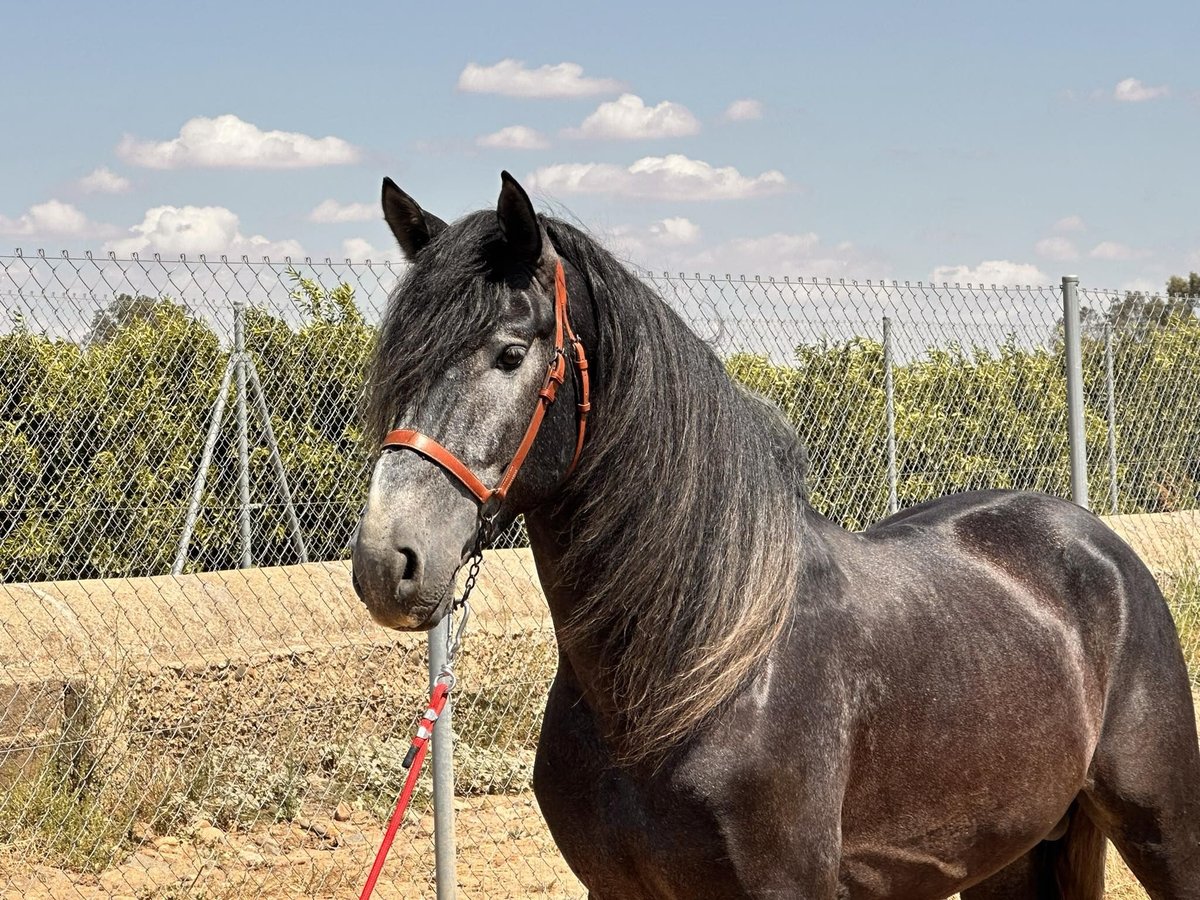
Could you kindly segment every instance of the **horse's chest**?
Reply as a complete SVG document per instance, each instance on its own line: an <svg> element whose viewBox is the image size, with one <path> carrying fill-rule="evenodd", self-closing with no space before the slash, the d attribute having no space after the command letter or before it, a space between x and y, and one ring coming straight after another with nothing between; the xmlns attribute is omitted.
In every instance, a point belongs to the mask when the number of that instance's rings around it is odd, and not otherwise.
<svg viewBox="0 0 1200 900"><path fill-rule="evenodd" d="M535 789L544 817L563 856L596 900L619 900L623 898L660 898L666 900L739 897L744 895L729 864L719 829L702 803L666 781L636 781L623 770L612 766L587 714L577 706L558 703L551 696L535 771Z"/></svg>

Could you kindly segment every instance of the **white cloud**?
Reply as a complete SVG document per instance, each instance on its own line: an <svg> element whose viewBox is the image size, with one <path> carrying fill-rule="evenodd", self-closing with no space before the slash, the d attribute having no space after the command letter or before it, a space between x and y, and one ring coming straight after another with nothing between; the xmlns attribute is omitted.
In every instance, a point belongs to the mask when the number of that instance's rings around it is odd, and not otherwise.
<svg viewBox="0 0 1200 900"><path fill-rule="evenodd" d="M1145 278L1137 278L1132 280L1127 281L1120 285L1120 291L1125 292L1138 292L1149 295L1160 294L1162 291L1162 281L1155 281Z"/></svg>
<svg viewBox="0 0 1200 900"><path fill-rule="evenodd" d="M621 257L651 271L680 271L710 274L755 274L766 276L857 278L880 277L887 269L887 262L847 241L828 246L816 233L773 233L756 237L740 238L705 247L697 247L701 234L701 229L687 218L661 220L648 228L618 227L606 242Z"/></svg>
<svg viewBox="0 0 1200 900"><path fill-rule="evenodd" d="M495 132L476 138L476 144L481 147L492 149L534 150L547 148L550 144L543 135L534 129L520 125L516 125L503 128Z"/></svg>
<svg viewBox="0 0 1200 900"><path fill-rule="evenodd" d="M222 254L236 257L244 255L253 258L265 256L280 258L287 256L300 257L304 255L302 247L294 240L272 241L261 235L245 236L241 233L238 215L223 207L159 206L146 211L143 222L128 229L132 236L107 242L104 248L120 255L150 253L218 256Z"/></svg>
<svg viewBox="0 0 1200 900"><path fill-rule="evenodd" d="M694 243L699 239L701 231L700 227L685 217L668 217L650 226L649 231L652 236L663 243L673 245L685 245Z"/></svg>
<svg viewBox="0 0 1200 900"><path fill-rule="evenodd" d="M887 269L886 262L847 241L827 245L816 232L794 233L777 232L758 237L733 239L688 256L683 262L684 270L719 274L723 273L771 276L850 278L880 277Z"/></svg>
<svg viewBox="0 0 1200 900"><path fill-rule="evenodd" d="M178 137L164 141L144 141L125 134L117 148L117 154L128 163L155 169L175 169L193 167L223 167L291 169L354 163L362 156L358 148L337 137L316 138L296 132L266 131L231 114L213 118L195 117L184 123Z"/></svg>
<svg viewBox="0 0 1200 900"><path fill-rule="evenodd" d="M564 131L568 137L615 140L654 139L694 135L700 131L700 123L686 107L668 100L650 108L636 95L627 92L614 101L604 102L576 128Z"/></svg>
<svg viewBox="0 0 1200 900"><path fill-rule="evenodd" d="M78 185L82 190L88 193L98 193L115 194L127 191L131 186L131 182L126 178L112 171L106 167L101 166L79 180Z"/></svg>
<svg viewBox="0 0 1200 900"><path fill-rule="evenodd" d="M1142 102L1156 99L1169 95L1169 89L1168 85L1150 86L1143 84L1140 80L1130 77L1118 82L1113 91L1113 99L1120 102Z"/></svg>
<svg viewBox="0 0 1200 900"><path fill-rule="evenodd" d="M46 238L54 237L65 238L78 238L104 235L112 232L112 227L91 222L86 215L74 206L52 198L46 202L32 205L26 212L15 218L0 215L0 234L8 236Z"/></svg>
<svg viewBox="0 0 1200 900"><path fill-rule="evenodd" d="M490 66L469 63L460 74L457 86L460 91L522 97L551 98L570 98L615 93L622 89L622 84L614 79L583 76L583 68L579 64L565 62L554 65L544 65L536 69L527 68L524 62L509 58Z"/></svg>
<svg viewBox="0 0 1200 900"><path fill-rule="evenodd" d="M621 226L612 229L606 244L619 256L645 264L652 263L660 268L675 258L675 251L694 244L700 240L701 230L698 225L685 217L669 217L655 222L647 227Z"/></svg>
<svg viewBox="0 0 1200 900"><path fill-rule="evenodd" d="M360 263L365 261L399 263L404 262L399 248L394 245L387 249L379 249L363 238L356 237L343 240L341 247L341 258L348 259L353 262Z"/></svg>
<svg viewBox="0 0 1200 900"><path fill-rule="evenodd" d="M307 217L310 222L328 224L369 221L383 217L377 206L365 203L352 203L344 204L332 199L327 199L314 208Z"/></svg>
<svg viewBox="0 0 1200 900"><path fill-rule="evenodd" d="M756 120L762 118L763 106L761 101L746 98L734 101L725 110L723 118L728 121L741 121Z"/></svg>
<svg viewBox="0 0 1200 900"><path fill-rule="evenodd" d="M714 167L708 163L677 154L664 157L644 157L626 168L609 163L567 163L540 168L530 175L527 184L546 193L569 194L607 194L632 198L678 201L689 200L738 199L776 194L788 189L788 181L780 171L770 170L753 177L744 176L734 167Z"/></svg>
<svg viewBox="0 0 1200 900"><path fill-rule="evenodd" d="M1048 237L1036 242L1034 249L1038 256L1048 260L1062 262L1077 260L1079 256L1078 249L1073 242L1066 238L1060 237Z"/></svg>
<svg viewBox="0 0 1200 900"><path fill-rule="evenodd" d="M1105 241L1098 244L1089 252L1089 256L1093 259L1109 261L1131 261L1144 258L1150 255L1148 251L1133 248L1123 243L1112 241Z"/></svg>
<svg viewBox="0 0 1200 900"><path fill-rule="evenodd" d="M1080 232L1086 230L1086 225L1083 219L1077 215L1072 215L1061 218L1054 223L1053 230L1060 233L1065 233Z"/></svg>
<svg viewBox="0 0 1200 900"><path fill-rule="evenodd" d="M1017 263L1006 260L987 260L974 267L964 265L950 266L941 266L934 269L930 279L936 284L947 283L982 285L1041 285L1049 282L1049 277L1033 264Z"/></svg>

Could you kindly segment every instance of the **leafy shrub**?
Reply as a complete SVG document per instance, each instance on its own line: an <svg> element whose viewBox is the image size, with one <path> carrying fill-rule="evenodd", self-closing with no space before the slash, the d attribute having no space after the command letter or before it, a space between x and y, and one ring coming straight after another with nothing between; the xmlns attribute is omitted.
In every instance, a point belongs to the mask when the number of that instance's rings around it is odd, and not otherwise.
<svg viewBox="0 0 1200 900"><path fill-rule="evenodd" d="M119 298L80 344L35 334L22 322L0 338L0 581L162 574L170 570L228 351L207 323L170 298ZM992 486L1067 494L1069 483L1062 347L1028 349L1009 343L992 352L952 345L894 365L898 497L902 506L953 491ZM298 326L259 308L246 309L246 339L261 381L311 559L343 558L363 499L367 475L359 419L363 380L375 337L356 307L349 284L329 291L293 271L293 299L304 317ZM859 339L798 347L789 364L738 353L727 360L730 374L780 406L807 445L812 466L809 487L815 506L850 527L863 527L886 514L888 497L882 348L876 340ZM1144 325L1115 334L1117 469L1121 511L1150 512L1200 506L1200 318L1168 311ZM240 560L237 450L228 422L217 443L186 568L193 571L236 567ZM250 457L254 561L263 566L297 561L266 448L257 441ZM1103 339L1093 328L1084 346L1090 479L1096 508L1105 508L1108 479ZM251 407L251 427L261 427Z"/></svg>

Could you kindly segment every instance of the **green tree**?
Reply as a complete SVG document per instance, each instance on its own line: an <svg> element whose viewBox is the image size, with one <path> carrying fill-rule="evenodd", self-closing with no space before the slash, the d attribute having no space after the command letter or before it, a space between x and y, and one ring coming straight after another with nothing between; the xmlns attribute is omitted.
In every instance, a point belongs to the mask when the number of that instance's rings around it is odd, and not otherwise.
<svg viewBox="0 0 1200 900"><path fill-rule="evenodd" d="M157 297L119 293L107 305L95 313L84 341L88 345L103 343L113 339L123 330L137 323L153 321L163 306L176 306L189 315L187 308L168 297Z"/></svg>
<svg viewBox="0 0 1200 900"><path fill-rule="evenodd" d="M1194 309L1196 299L1200 297L1200 273L1193 271L1187 276L1171 276L1167 283L1167 293L1169 297L1190 297L1193 302L1192 309Z"/></svg>

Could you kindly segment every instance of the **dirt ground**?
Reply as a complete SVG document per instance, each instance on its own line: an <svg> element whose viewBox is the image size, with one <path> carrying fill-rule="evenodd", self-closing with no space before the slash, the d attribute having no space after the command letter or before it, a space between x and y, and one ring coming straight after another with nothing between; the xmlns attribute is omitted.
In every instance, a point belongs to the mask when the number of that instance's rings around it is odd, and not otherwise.
<svg viewBox="0 0 1200 900"><path fill-rule="evenodd" d="M200 823L185 837L149 837L121 864L96 875L77 874L43 865L31 867L12 857L0 858L0 897L4 900L97 900L102 897L129 900L246 900L250 898L334 900L358 895L381 840L383 828L373 816L355 810L343 818L335 810L321 817L257 828L249 832L225 832ZM529 897L582 898L585 893L556 852L531 793L527 794L458 798L458 861L459 897L504 900ZM382 900L433 896L433 816L409 817L395 843L374 896Z"/></svg>
<svg viewBox="0 0 1200 900"><path fill-rule="evenodd" d="M376 818L355 810L340 822L336 811L327 818L302 819L245 832L224 832L201 824L187 837L150 837L121 864L96 875L82 875L46 866L30 867L11 857L0 859L1 900L97 900L102 897L123 900L279 900L301 898L329 900L358 896L383 832ZM458 798L458 849L459 897L504 900L533 897L584 898L586 893L561 860L544 826L532 794ZM435 896L432 880L432 816L407 820L389 857L375 896L381 900ZM1146 900L1146 896L1110 848L1107 900Z"/></svg>
<svg viewBox="0 0 1200 900"><path fill-rule="evenodd" d="M273 900L329 900L357 896L382 838L383 823L368 813L341 806L334 810L309 810L293 821L241 831L223 831L199 821L186 835L161 837L145 834L138 848L120 864L98 874L82 874L22 860L12 846L0 858L0 900L98 900L103 897L118 900ZM459 895L464 900L516 900L520 898L585 898L587 894L563 862L545 826L532 793L462 797L455 798ZM417 817L410 813L388 859L374 897L385 900L433 897L433 819L430 813ZM1108 855L1106 900L1149 900L1110 845Z"/></svg>

